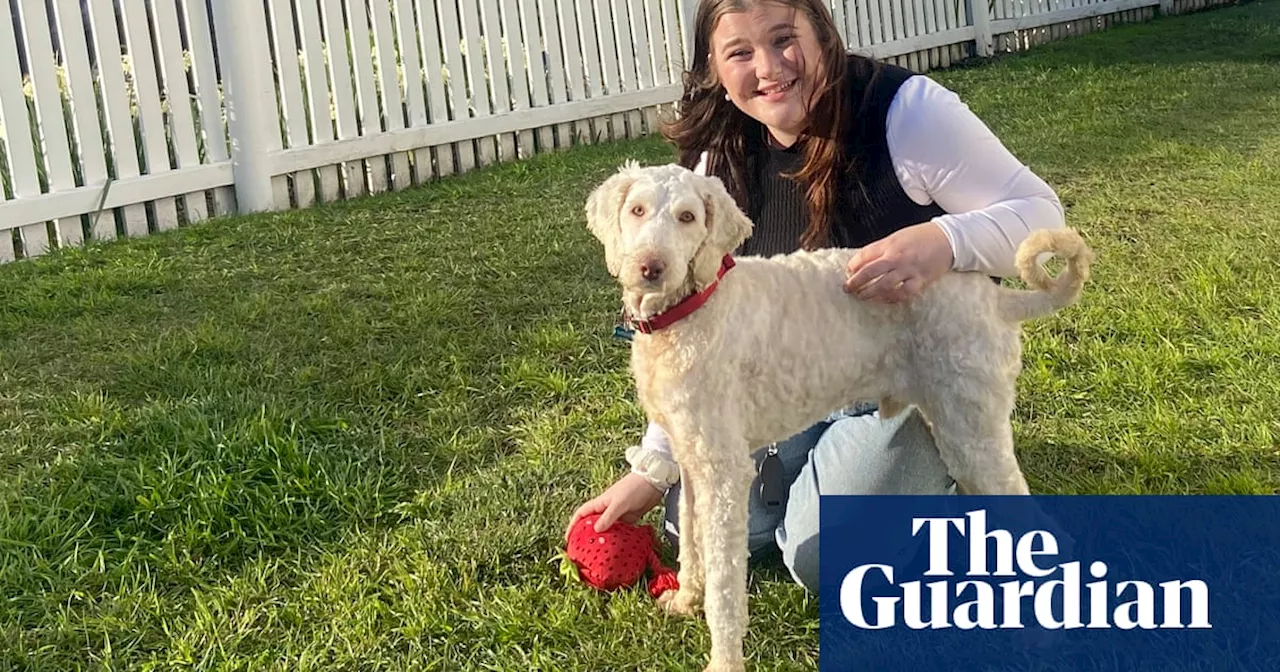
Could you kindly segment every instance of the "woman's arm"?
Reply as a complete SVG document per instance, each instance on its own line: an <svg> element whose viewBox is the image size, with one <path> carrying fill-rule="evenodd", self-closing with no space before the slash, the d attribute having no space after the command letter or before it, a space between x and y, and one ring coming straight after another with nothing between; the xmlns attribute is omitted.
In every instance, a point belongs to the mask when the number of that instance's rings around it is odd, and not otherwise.
<svg viewBox="0 0 1280 672"><path fill-rule="evenodd" d="M680 479L679 467L674 460L671 452L669 439L663 429L655 423L650 422L639 445L626 449L626 458L631 467L631 472L641 476L657 489L665 492Z"/></svg>
<svg viewBox="0 0 1280 672"><path fill-rule="evenodd" d="M887 141L897 175L907 195L920 204L935 202L948 213L932 220L946 236L953 250L952 270L981 272L1000 277L1017 276L1014 262L1017 246L1035 229L1064 227L1064 207L1051 187L1015 157L957 95L926 76L914 76L902 85L889 109L887 121Z"/></svg>

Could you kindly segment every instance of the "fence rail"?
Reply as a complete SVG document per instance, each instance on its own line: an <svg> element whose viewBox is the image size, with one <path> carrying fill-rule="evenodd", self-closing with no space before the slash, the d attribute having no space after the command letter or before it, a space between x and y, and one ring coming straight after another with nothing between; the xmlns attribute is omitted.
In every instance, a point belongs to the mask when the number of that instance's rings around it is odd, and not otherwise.
<svg viewBox="0 0 1280 672"><path fill-rule="evenodd" d="M42 254L52 248L163 231L227 213L293 208L407 187L481 166L578 144L641 136L655 130L660 113L678 99L696 0L0 0L0 61L0 262ZM1198 10L1233 0L835 0L830 7L851 49L922 71L1156 15Z"/></svg>

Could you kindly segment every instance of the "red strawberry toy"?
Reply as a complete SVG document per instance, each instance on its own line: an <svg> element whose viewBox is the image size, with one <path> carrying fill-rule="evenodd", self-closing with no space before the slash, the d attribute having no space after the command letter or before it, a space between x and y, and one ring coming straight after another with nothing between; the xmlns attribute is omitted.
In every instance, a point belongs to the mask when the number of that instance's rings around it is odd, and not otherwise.
<svg viewBox="0 0 1280 672"><path fill-rule="evenodd" d="M565 557L576 566L579 578L586 584L604 592L635 585L648 569L654 570L647 590L655 600L666 590L679 588L675 572L662 564L656 553L657 537L650 525L636 526L617 520L604 532L595 532L594 525L600 515L594 514L579 519L570 532Z"/></svg>

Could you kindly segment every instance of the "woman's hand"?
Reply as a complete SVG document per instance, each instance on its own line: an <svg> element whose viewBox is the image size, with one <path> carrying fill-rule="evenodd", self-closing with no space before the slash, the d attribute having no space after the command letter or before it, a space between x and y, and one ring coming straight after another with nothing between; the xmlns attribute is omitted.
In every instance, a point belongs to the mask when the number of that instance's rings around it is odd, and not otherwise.
<svg viewBox="0 0 1280 672"><path fill-rule="evenodd" d="M634 473L628 472L599 496L585 503L574 512L564 535L567 541L569 532L580 518L597 513L601 514L594 527L596 532L605 532L617 519L633 524L662 501L664 494L652 485L644 478Z"/></svg>
<svg viewBox="0 0 1280 672"><path fill-rule="evenodd" d="M953 253L949 240L940 227L930 221L902 229L859 250L848 264L844 291L856 295L859 299L895 303L912 299L949 270L953 263Z"/></svg>

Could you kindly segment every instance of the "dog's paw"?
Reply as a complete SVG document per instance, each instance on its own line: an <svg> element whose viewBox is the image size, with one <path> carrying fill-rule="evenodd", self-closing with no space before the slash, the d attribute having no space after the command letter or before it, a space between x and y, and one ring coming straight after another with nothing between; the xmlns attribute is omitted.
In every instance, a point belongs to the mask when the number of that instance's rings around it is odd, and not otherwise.
<svg viewBox="0 0 1280 672"><path fill-rule="evenodd" d="M668 591L661 596L658 601L659 606L666 614L673 615L694 616L701 610L701 596L686 588L681 588L675 591Z"/></svg>
<svg viewBox="0 0 1280 672"><path fill-rule="evenodd" d="M735 663L719 662L713 661L704 668L704 672L745 672L745 665L741 662Z"/></svg>

